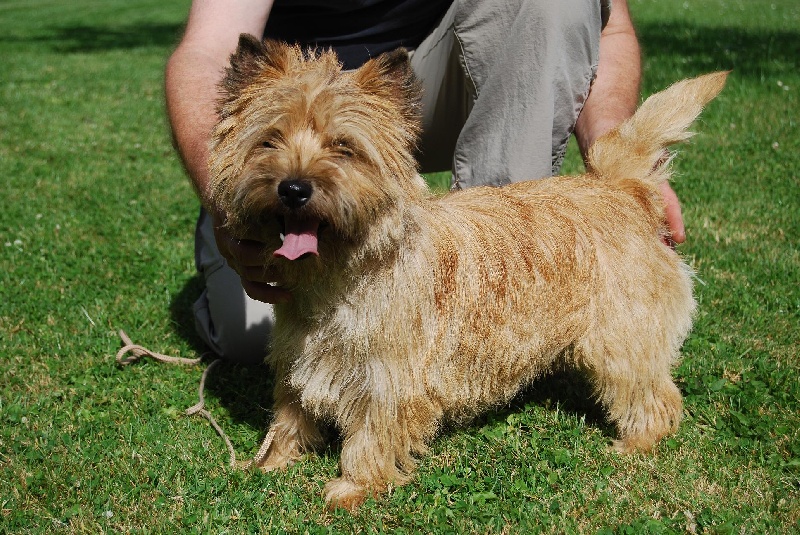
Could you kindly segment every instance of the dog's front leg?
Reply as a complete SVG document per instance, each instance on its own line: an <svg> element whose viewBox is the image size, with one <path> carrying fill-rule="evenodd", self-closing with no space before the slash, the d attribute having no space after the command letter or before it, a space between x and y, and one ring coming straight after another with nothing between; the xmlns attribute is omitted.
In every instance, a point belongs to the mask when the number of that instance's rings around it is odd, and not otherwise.
<svg viewBox="0 0 800 535"><path fill-rule="evenodd" d="M299 396L291 387L287 386L280 380L275 389L274 418L267 435L269 443L266 452L255 459L256 465L264 471L268 471L284 468L300 458L305 452L314 450L320 447L324 440L315 420L302 408Z"/></svg>
<svg viewBox="0 0 800 535"><path fill-rule="evenodd" d="M351 510L360 505L369 495L384 492L392 482L402 484L408 478L397 469L395 450L398 446L395 442L398 438L393 436L391 427L397 426L399 422L373 421L374 411L369 411L355 428L345 432L341 455L341 476L329 482L325 487L324 493L326 502L330 508L340 507Z"/></svg>
<svg viewBox="0 0 800 535"><path fill-rule="evenodd" d="M429 403L401 404L394 410L388 410L384 403L371 402L364 410L352 411L347 416L346 421L340 421L343 437L341 460L341 476L329 482L324 490L326 502L329 508L341 507L352 510L359 505L370 495L374 495L387 491L390 485L402 485L408 482L416 465L414 455L426 451L425 439L434 432L440 412L432 408Z"/></svg>

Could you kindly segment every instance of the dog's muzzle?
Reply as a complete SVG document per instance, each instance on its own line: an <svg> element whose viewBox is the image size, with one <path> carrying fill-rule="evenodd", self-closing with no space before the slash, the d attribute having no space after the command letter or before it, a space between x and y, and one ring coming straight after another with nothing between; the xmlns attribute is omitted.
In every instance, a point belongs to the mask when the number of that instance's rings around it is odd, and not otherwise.
<svg viewBox="0 0 800 535"><path fill-rule="evenodd" d="M312 215L300 210L303 206L307 204L313 193L314 188L310 181L298 179L284 179L278 185L277 191L280 202L289 210L283 215L284 227L283 245L273 253L274 256L292 260L300 259L312 255L318 256L318 232L320 220Z"/></svg>

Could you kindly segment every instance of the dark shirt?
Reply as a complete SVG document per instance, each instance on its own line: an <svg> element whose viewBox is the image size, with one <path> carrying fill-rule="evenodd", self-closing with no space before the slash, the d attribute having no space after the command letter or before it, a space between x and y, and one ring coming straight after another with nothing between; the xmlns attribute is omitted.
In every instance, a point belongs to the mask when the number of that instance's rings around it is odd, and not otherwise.
<svg viewBox="0 0 800 535"><path fill-rule="evenodd" d="M332 47L337 53L347 69L358 67L372 57L399 47L416 48L440 20L453 0L275 0L265 30L265 37L280 39L305 46Z"/></svg>

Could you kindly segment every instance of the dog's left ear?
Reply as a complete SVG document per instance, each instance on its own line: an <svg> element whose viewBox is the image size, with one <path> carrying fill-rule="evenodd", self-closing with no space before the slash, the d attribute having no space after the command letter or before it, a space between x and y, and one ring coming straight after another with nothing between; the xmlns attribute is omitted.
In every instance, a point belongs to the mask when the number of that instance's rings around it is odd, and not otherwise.
<svg viewBox="0 0 800 535"><path fill-rule="evenodd" d="M402 47L369 60L355 72L356 83L365 90L382 98L387 98L394 102L408 119L416 121L419 119L420 96L421 92L420 85L412 69L408 52Z"/></svg>

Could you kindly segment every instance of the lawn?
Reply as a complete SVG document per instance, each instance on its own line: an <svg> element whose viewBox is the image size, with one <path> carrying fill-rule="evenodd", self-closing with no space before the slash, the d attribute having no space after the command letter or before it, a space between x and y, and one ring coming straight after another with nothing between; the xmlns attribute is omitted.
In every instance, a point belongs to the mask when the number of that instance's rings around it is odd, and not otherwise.
<svg viewBox="0 0 800 535"><path fill-rule="evenodd" d="M209 360L195 366L171 366L147 360L122 368L114 362L122 328L137 342L169 355L194 357L205 351L194 332L189 307L201 289L193 266L193 227L198 204L172 149L163 109L162 65L179 36L189 3L146 0L16 0L0 3L0 169L4 184L0 205L0 533L197 532L372 532L793 533L800 530L800 370L797 354L800 325L800 5L794 0L630 0L644 52L644 95L678 79L720 69L734 69L726 89L706 110L691 144L680 149L674 186L683 202L689 241L679 249L697 271L698 315L675 376L685 398L685 418L678 432L650 454L616 455L607 448L614 434L580 376L564 373L536 383L509 406L437 437L412 483L364 506L355 514L325 511L320 489L337 471L337 445L276 475L229 470L226 446L204 419L183 415L196 402L198 381ZM270 420L270 376L266 369L225 364L212 370L205 400L242 459L256 451ZM582 165L573 149L564 170L577 173Z"/></svg>

